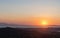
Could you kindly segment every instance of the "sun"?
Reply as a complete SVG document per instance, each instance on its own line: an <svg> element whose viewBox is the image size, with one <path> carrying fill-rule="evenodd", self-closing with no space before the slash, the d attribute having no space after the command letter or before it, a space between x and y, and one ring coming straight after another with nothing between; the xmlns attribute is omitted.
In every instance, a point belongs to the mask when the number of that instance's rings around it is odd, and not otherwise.
<svg viewBox="0 0 60 38"><path fill-rule="evenodd" d="M42 26L47 26L48 25L48 21L46 20L42 20L41 23Z"/></svg>
<svg viewBox="0 0 60 38"><path fill-rule="evenodd" d="M40 22L41 26L41 27L46 28L44 27L48 27L48 21L47 20L43 20Z"/></svg>
<svg viewBox="0 0 60 38"><path fill-rule="evenodd" d="M47 25L48 23L48 22L44 20L40 23L42 23L42 25Z"/></svg>

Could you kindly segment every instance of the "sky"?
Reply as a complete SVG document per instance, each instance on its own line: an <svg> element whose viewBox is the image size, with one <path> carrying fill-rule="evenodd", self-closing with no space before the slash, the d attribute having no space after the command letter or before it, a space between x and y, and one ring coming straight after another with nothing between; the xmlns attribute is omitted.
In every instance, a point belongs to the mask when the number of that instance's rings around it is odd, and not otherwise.
<svg viewBox="0 0 60 38"><path fill-rule="evenodd" d="M39 25L42 19L43 20L47 20L50 26L51 25L60 25L60 0L0 0L0 22L13 23L23 24L27 25L25 24L30 25Z"/></svg>

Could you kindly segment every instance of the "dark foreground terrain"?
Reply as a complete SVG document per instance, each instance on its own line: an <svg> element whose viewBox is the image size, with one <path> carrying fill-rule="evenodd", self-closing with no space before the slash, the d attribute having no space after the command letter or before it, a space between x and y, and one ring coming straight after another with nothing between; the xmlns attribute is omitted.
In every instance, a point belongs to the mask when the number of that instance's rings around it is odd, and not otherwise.
<svg viewBox="0 0 60 38"><path fill-rule="evenodd" d="M60 38L60 32L54 32L42 30L39 30L39 28L11 28L8 27L4 28L0 28L0 38Z"/></svg>

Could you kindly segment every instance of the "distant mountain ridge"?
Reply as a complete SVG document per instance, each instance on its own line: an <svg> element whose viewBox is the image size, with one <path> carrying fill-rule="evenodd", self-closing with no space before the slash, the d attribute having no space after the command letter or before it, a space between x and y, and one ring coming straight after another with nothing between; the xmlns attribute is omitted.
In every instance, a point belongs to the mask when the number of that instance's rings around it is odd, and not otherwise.
<svg viewBox="0 0 60 38"><path fill-rule="evenodd" d="M13 24L1 23L0 22L0 27L8 27L19 28L38 28L38 26L30 25L23 25ZM40 27L39 26L39 28L40 28Z"/></svg>
<svg viewBox="0 0 60 38"><path fill-rule="evenodd" d="M42 28L40 26L36 25L22 25L14 24L4 23L0 23L0 28L4 27L8 27L19 28ZM47 28L60 28L60 25L52 25Z"/></svg>

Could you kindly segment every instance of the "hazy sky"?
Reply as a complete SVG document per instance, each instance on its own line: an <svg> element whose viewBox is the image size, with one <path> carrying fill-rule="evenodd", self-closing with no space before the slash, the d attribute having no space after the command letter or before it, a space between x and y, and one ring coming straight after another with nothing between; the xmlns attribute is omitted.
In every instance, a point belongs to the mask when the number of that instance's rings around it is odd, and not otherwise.
<svg viewBox="0 0 60 38"><path fill-rule="evenodd" d="M60 0L0 0L0 22L8 22L15 23L28 24L36 24L38 21L40 21L40 19L44 19L43 18L47 20L47 18L50 22L51 20L51 24L60 24ZM36 22L36 23L35 23L35 22Z"/></svg>

